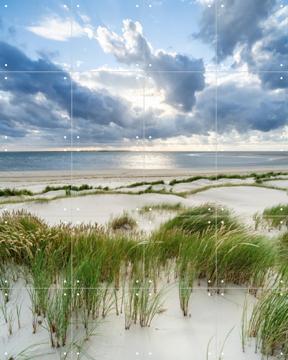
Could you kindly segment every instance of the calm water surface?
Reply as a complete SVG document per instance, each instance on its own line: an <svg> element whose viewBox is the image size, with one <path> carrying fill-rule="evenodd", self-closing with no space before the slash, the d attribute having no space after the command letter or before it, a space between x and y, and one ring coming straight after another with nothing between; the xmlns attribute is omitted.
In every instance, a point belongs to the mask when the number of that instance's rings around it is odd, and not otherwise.
<svg viewBox="0 0 288 360"><path fill-rule="evenodd" d="M72 169L77 170L134 169L180 169L184 168L192 170L212 170L224 168L252 168L256 170L262 168L281 169L288 168L288 152L220 152L216 153L212 152L134 152L112 151L101 152L88 151L72 152L66 152L6 152L0 153L0 171L24 171L47 170L68 170Z"/></svg>

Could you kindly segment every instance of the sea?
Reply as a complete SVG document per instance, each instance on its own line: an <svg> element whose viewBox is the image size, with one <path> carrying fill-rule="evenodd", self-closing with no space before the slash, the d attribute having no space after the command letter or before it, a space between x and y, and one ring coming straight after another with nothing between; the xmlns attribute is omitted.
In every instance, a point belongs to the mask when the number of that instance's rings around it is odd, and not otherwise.
<svg viewBox="0 0 288 360"><path fill-rule="evenodd" d="M175 169L204 170L239 169L247 169L255 171L262 169L269 169L273 170L282 169L288 169L288 152L284 151L238 152L178 152L159 152L105 151L81 151L75 152L53 151L31 152L0 152L0 171L32 171L55 170L95 170L140 169Z"/></svg>

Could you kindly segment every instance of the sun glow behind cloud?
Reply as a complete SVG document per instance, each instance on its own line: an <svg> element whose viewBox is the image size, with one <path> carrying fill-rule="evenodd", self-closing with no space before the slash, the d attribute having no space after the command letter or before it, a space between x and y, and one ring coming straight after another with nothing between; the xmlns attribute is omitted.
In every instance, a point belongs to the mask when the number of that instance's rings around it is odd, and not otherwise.
<svg viewBox="0 0 288 360"><path fill-rule="evenodd" d="M8 76L7 81L1 81L1 133L7 136L11 147L17 149L27 146L33 148L68 148L63 138L75 137L81 139L74 145L80 149L122 148L131 149L160 150L210 149L215 146L229 148L282 148L287 140L287 92L288 84L285 39L288 6L279 7L278 2L273 0L256 0L253 4L247 0L239 1L223 0L223 6L217 10L220 17L218 54L213 53L214 35L213 19L216 3L212 1L200 0L195 2L198 30L187 34L187 42L201 41L211 47L211 63L218 55L218 72L211 71L211 66L207 67L207 58L201 52L202 48L192 54L178 52L172 47L162 46L164 27L148 38L143 24L149 19L155 25L153 16L130 18L126 16L115 18L97 18L92 11L85 13L84 7L71 13L68 8L64 8L64 15L42 12L38 18L23 27L35 37L58 44L75 44L74 52L81 52L83 42L85 49L96 46L97 52L90 54L92 60L104 56L108 60L107 65L95 66L85 71L76 70L86 64L80 57L75 57L76 71L57 59L57 64L50 55L39 54L37 59L33 59L16 46L2 42L0 48L0 59L2 64L9 63L10 69L29 71L25 76ZM245 14L258 10L253 24L245 22ZM46 69L56 73L48 79L35 73ZM164 17L167 4L157 4L157 9L163 8ZM188 2L181 2L183 9L188 11ZM181 26L181 18L175 18L175 25ZM232 22L236 28L229 32ZM99 6L91 3L89 7ZM103 3L101 11L105 14ZM161 21L161 26L168 26Z"/></svg>

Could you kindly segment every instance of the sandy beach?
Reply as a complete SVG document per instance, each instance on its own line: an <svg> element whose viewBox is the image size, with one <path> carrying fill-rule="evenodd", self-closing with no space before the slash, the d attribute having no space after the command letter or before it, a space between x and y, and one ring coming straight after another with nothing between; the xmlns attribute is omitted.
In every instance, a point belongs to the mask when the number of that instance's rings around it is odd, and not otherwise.
<svg viewBox="0 0 288 360"><path fill-rule="evenodd" d="M123 315L118 316L112 315L99 323L95 329L94 334L86 344L83 358L110 360L117 354L117 358L130 360L139 359L149 359L186 360L189 353L189 359L198 360L206 359L231 358L239 360L261 360L261 355L254 352L254 341L247 344L243 353L240 339L242 310L246 296L248 303L248 316L255 302L255 297L246 294L245 290L236 288L225 290L222 296L210 295L206 289L195 288L190 303L191 314L188 319L183 319L178 303L177 285L169 284L163 305L164 312L156 317L151 328L139 328L135 326L128 331L123 328ZM0 340L1 348L10 355L19 353L26 347L34 343L35 347L30 350L28 354L41 354L41 360L63 359L63 350L52 351L47 342L47 333L44 327L39 329L35 335L31 334L31 318L29 311L23 311L21 317L21 329L14 328L15 333L7 340L5 336L6 330L5 325L0 326L1 336ZM19 300L24 310L30 306L29 296L26 289L19 288L14 289L15 299ZM79 330L73 328L69 330L71 336L80 339ZM77 358L77 350L74 350L68 358ZM228 338L225 342L228 333Z"/></svg>
<svg viewBox="0 0 288 360"><path fill-rule="evenodd" d="M281 180L273 179L264 183L268 188L255 187L255 180L248 176L251 172L243 170L232 174L244 176L248 178L222 178L211 180L203 178L189 182L180 182L193 176L203 176L218 175L213 172L204 173L191 171L150 171L129 171L79 172L70 176L62 172L30 172L26 173L13 172L1 177L0 188L28 189L35 193L34 198L52 200L48 203L37 201L22 202L20 198L14 197L15 204L4 203L9 198L3 198L4 204L0 204L0 212L24 209L43 218L50 224L56 224L60 222L71 222L75 224L84 223L97 223L104 225L112 218L120 215L126 211L131 213L137 220L140 230L153 230L173 214L162 213L157 216L144 216L139 214L139 210L145 206L166 203L174 204L179 203L188 208L189 207L207 203L215 203L228 207L242 220L249 224L253 223L253 215L258 212L262 212L267 207L288 202L287 190L288 182L288 175L282 175ZM76 193L71 197L65 197L65 190L52 190L43 194L39 193L47 186L58 187L66 185L80 185L86 184L92 187L108 187L113 193L89 195L92 190ZM148 189L151 182L163 181L163 184L152 185L153 193L141 193ZM176 179L179 183L173 185L169 183ZM230 174L228 170L222 174ZM185 197L179 196L185 192ZM132 183L137 186L130 187Z"/></svg>
<svg viewBox="0 0 288 360"><path fill-rule="evenodd" d="M205 178L216 173L175 172L137 171L109 172L94 173L90 172L80 172L71 176L62 172L18 173L6 173L1 179L0 188L28 189L34 193L30 196L1 197L0 213L24 210L42 219L50 225L68 223L76 225L96 223L106 227L113 219L128 213L137 223L136 231L148 235L157 230L160 225L176 216L175 210L160 211L152 208L161 204L175 205L179 204L186 209L210 203L228 208L237 219L254 231L255 226L254 215L262 213L268 207L281 204L288 204L287 189L288 176L275 177L264 183L258 185L248 171L243 170L239 174L248 177L240 178L223 178L212 180ZM213 359L260 360L262 354L254 352L255 340L250 340L243 353L241 342L241 325L244 302L250 311L257 300L253 295L247 295L247 289L228 283L222 294L208 293L204 283L195 285L189 305L189 317L184 320L179 308L177 283L165 284L165 299L162 312L156 316L152 326L148 328L133 327L128 331L123 328L123 314L118 316L112 314L98 323L93 336L83 343L83 359L112 359L117 352L117 359L144 359L187 360L187 353L192 360ZM77 350L71 350L70 357L63 355L63 350L50 350L44 323L34 336L31 331L31 314L28 310L31 306L30 298L25 284L19 280L12 288L12 300L8 305L12 310L13 304L21 304L24 310L21 315L21 329L17 329L15 321L13 327L13 334L7 337L6 325L2 318L0 329L0 346L8 355L20 353L27 345L35 344L28 352L28 357L40 355L43 360L77 358ZM46 186L57 187L70 185L79 186L86 184L94 188L83 192L75 192L68 196L64 189L43 192ZM82 334L72 325L69 331L69 337L75 337L80 341ZM259 233L276 237L279 231L268 232L266 228L258 230ZM92 193L100 186L110 188L107 192ZM187 178L196 175L205 177L190 182ZM218 215L220 221L225 221L220 211Z"/></svg>

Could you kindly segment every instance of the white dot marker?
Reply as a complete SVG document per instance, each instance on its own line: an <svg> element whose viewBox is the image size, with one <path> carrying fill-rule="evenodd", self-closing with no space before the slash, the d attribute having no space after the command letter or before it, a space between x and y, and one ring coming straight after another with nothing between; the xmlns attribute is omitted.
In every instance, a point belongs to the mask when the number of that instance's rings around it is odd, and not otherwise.
<svg viewBox="0 0 288 360"><path fill-rule="evenodd" d="M6 80L9 78L6 76L3 78Z"/></svg>
<svg viewBox="0 0 288 360"><path fill-rule="evenodd" d="M80 5L78 4L75 6L78 8L80 8Z"/></svg>
<svg viewBox="0 0 288 360"><path fill-rule="evenodd" d="M221 4L221 8L224 8L224 4Z"/></svg>
<svg viewBox="0 0 288 360"><path fill-rule="evenodd" d="M9 6L6 4L3 6L6 8Z"/></svg>
<svg viewBox="0 0 288 360"><path fill-rule="evenodd" d="M283 80L283 76L282 77L281 75L280 80Z"/></svg>

